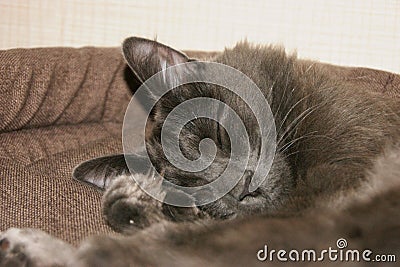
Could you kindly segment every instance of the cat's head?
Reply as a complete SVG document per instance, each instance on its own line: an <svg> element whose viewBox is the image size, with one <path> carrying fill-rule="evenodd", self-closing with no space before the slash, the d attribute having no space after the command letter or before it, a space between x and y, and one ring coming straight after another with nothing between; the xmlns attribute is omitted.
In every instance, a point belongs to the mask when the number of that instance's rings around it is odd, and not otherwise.
<svg viewBox="0 0 400 267"><path fill-rule="evenodd" d="M255 191L249 192L249 184L257 164L260 153L260 132L253 113L240 97L225 88L215 85L197 82L185 84L172 89L168 93L161 97L158 92L157 88L147 88L149 97L159 99L150 113L146 126L146 142L147 150L154 166L165 178L174 183L183 186L197 186L206 184L218 178L227 166L231 155L233 145L227 132L221 125L222 121L231 119L226 109L218 105L202 106L215 116L219 121L203 118L193 119L180 129L179 136L179 147L183 155L190 160L196 160L201 156L200 143L203 139L211 139L215 144L216 156L212 164L204 170L195 173L181 170L169 162L164 153L161 138L161 133L166 118L177 106L191 99L204 97L216 99L226 104L239 116L247 131L250 148L250 155L246 170L236 186L226 195L213 203L204 206L201 208L213 217L228 217L237 215L267 211L272 211L281 206L293 183L288 165L284 156L277 153L268 176ZM126 60L137 79L143 83L155 74L170 67L193 61L183 53L155 41L134 37L125 40L123 44L123 53ZM246 44L227 51L214 60L238 68L244 73L255 79L259 86L264 84L263 77L268 77L268 73L262 73L262 69L255 69L251 62L244 62L243 53L252 48ZM179 68L162 76L161 82L166 83L171 87L171 82L184 81L189 76L195 76L199 70L191 64L186 67ZM244 88L244 94L251 95L255 93L248 88ZM269 94L268 88L261 88L265 97ZM165 134L168 143L168 130ZM189 112L186 108L185 113Z"/></svg>

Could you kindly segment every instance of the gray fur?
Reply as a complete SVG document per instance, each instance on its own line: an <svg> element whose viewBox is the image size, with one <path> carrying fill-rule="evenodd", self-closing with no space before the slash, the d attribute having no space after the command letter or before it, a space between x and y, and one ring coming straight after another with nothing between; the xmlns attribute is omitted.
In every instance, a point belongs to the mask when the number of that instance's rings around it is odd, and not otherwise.
<svg viewBox="0 0 400 267"><path fill-rule="evenodd" d="M241 70L257 84L270 104L277 124L278 148L271 172L255 194L247 192L246 176L242 179L234 189L221 199L209 205L189 208L177 208L155 201L141 191L132 180L132 175L146 175L151 180L152 173L140 165L130 173L120 155L103 159L94 159L77 167L74 173L76 179L92 183L104 190L103 207L105 218L116 230L129 233L129 237L99 237L90 239L80 247L70 266L128 266L132 265L171 266L236 266L265 264L257 261L256 252L266 243L276 248L325 248L342 236L357 248L368 248L383 252L399 253L400 247L399 215L400 185L400 151L398 144L400 137L400 118L399 101L365 91L354 90L333 80L324 70L311 62L299 60L293 55L287 55L281 47L257 46L242 42L232 49L227 49L213 60ZM179 185L196 186L214 180L225 167L230 149L226 142L226 134L215 122L202 119L195 120L191 127L183 127L181 148L186 158L193 159L199 155L198 144L202 138L211 137L218 145L217 159L207 170L193 174L186 173L169 164L162 152L160 133L162 123L169 112L178 104L193 97L204 96L219 99L234 109L245 122L252 148L252 158L257 159L259 133L250 110L234 95L221 88L198 83L182 86L171 92L157 104L148 123L146 135L147 149L156 168L167 179ZM152 75L166 67L191 60L181 53L159 43L139 38L129 38L124 42L123 49L126 60L140 81L144 81ZM191 69L175 75L183 76L196 70ZM253 170L254 161L249 163L248 174ZM141 161L140 154L131 156ZM4 238L11 239L6 231Z"/></svg>

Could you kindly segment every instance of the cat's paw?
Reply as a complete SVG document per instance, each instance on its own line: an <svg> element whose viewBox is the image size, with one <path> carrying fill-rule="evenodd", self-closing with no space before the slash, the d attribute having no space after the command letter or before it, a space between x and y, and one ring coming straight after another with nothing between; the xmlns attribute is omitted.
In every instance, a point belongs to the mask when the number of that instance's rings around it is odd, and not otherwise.
<svg viewBox="0 0 400 267"><path fill-rule="evenodd" d="M69 260L73 257L75 252L72 246L56 238L52 237L43 231L36 229L25 229L9 228L7 231L0 233L0 266L11 266L15 267L22 266L41 266L45 267L56 266L66 266Z"/></svg>
<svg viewBox="0 0 400 267"><path fill-rule="evenodd" d="M131 237L128 239L122 239L117 237L105 236L93 236L82 243L78 249L76 255L70 263L70 267L107 267L114 266L112 267L125 266L156 266L147 260L146 261L147 248L143 250L137 244Z"/></svg>
<svg viewBox="0 0 400 267"><path fill-rule="evenodd" d="M148 195L141 189L135 181L132 175L121 175L114 178L109 187L103 196L103 214L106 220L116 231L123 232L128 232L132 230L141 229L166 219L166 218L162 211L162 203ZM151 179L151 177L146 177L146 179ZM137 175L145 175L143 174L134 174Z"/></svg>

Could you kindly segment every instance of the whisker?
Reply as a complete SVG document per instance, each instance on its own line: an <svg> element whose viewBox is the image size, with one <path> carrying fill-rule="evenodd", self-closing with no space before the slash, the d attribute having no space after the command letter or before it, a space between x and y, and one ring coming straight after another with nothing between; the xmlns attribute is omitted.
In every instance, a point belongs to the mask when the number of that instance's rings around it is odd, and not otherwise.
<svg viewBox="0 0 400 267"><path fill-rule="evenodd" d="M313 66L314 68L315 62L314 62L305 70L304 74L305 74L312 69Z"/></svg>
<svg viewBox="0 0 400 267"><path fill-rule="evenodd" d="M286 114L280 125L279 129L278 133L279 132L283 125L286 121L291 112L293 111L296 106L300 104L300 103L308 98L313 95L322 91L320 90L328 90L333 88L336 86L330 86L328 87L322 88L318 91L313 92L305 96L299 100L294 104L293 105ZM293 91L297 88L293 88L291 92L292 95L293 93ZM289 98L286 99L289 100Z"/></svg>
<svg viewBox="0 0 400 267"><path fill-rule="evenodd" d="M322 88L318 91L313 92L305 96L299 100L294 104L293 105L286 114L280 125L278 132L280 132L280 131L287 119L290 114L294 109L297 105L298 105L303 101L313 95L317 93L320 93L321 90L328 90L333 88L336 86L332 86L328 87ZM296 88L293 88L291 92L292 95L293 93ZM288 101L291 98L287 98Z"/></svg>
<svg viewBox="0 0 400 267"><path fill-rule="evenodd" d="M318 149L305 149L303 150L298 150L293 152L289 154L284 156L284 158L288 158L293 155L297 154L301 152L314 151L318 151Z"/></svg>
<svg viewBox="0 0 400 267"><path fill-rule="evenodd" d="M271 97L272 98L273 89L274 91L275 82L272 82L274 83L270 86L268 94L268 99L266 100L272 101Z"/></svg>
<svg viewBox="0 0 400 267"><path fill-rule="evenodd" d="M286 99L284 106L285 105L286 105L291 98L291 97L293 93L296 88L297 87L293 87L289 95L285 97L285 96L287 92L288 87L289 89L289 77L291 77L291 73L284 73L281 75L285 75L286 79L283 93L281 97L279 105L276 111L276 113L277 115L282 105L283 100ZM274 83L275 85L275 82Z"/></svg>
<svg viewBox="0 0 400 267"><path fill-rule="evenodd" d="M279 150L279 151L283 153L284 152L292 145L296 142L305 138L310 137L317 136L312 134L317 132L318 131L314 131L310 133L309 133L294 139L282 146Z"/></svg>
<svg viewBox="0 0 400 267"><path fill-rule="evenodd" d="M281 152L283 153L289 149L292 145L298 141L299 141L305 138L323 138L330 139L328 140L334 141L334 139L328 136L324 135L313 135L312 133L318 132L316 131L313 132L309 134L304 135L293 140L289 142L283 146L282 147L280 151Z"/></svg>
<svg viewBox="0 0 400 267"><path fill-rule="evenodd" d="M302 98L293 105L286 114L280 125L279 129L278 130L279 133L283 125L286 121L291 112L293 111L295 107L311 95L311 94L308 95ZM292 91L293 93L293 90Z"/></svg>
<svg viewBox="0 0 400 267"><path fill-rule="evenodd" d="M301 123L313 112L318 108L321 106L319 105L314 106L310 107L301 113L298 117L294 119L285 131L280 138L277 143L280 144L283 140L284 142L289 135L290 137L290 132L294 130L296 128L293 128L297 126Z"/></svg>
<svg viewBox="0 0 400 267"><path fill-rule="evenodd" d="M284 90L279 103L278 107L276 111L276 114L278 114L280 110L284 99L286 94L286 87L285 90ZM289 99L288 97L285 99ZM285 103L286 105L286 102Z"/></svg>

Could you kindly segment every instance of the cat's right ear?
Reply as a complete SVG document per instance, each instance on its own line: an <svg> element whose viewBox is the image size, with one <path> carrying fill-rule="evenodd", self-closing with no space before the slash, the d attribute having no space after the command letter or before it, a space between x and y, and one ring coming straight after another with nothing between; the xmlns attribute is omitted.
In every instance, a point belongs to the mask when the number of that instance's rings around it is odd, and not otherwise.
<svg viewBox="0 0 400 267"><path fill-rule="evenodd" d="M123 54L127 63L139 81L143 83L153 75L168 68L169 67L184 63L191 61L185 54L172 48L158 42L138 37L131 37L124 40L122 46ZM172 80L183 77L185 70L183 68L180 70L169 74L175 77L169 77L163 76L164 82L167 83Z"/></svg>

